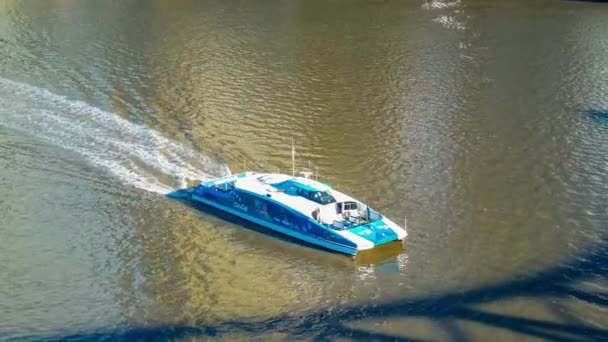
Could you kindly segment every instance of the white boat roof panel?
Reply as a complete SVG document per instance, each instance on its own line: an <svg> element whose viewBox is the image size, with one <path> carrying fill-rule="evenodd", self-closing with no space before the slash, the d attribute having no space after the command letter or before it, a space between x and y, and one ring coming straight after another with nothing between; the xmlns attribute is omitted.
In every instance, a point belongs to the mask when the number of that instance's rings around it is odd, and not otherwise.
<svg viewBox="0 0 608 342"><path fill-rule="evenodd" d="M235 188L255 193L261 196L269 196L274 200L284 205L302 213L307 216L311 217L312 212L318 208L335 205L335 203L331 203L323 205L301 196L287 194L283 189L279 189L273 185L285 182L292 183L310 191L327 191L335 198L337 202L354 201L354 199L340 192L333 189L326 184L312 180L300 177L295 177L283 174L246 172L242 174L234 175Z"/></svg>

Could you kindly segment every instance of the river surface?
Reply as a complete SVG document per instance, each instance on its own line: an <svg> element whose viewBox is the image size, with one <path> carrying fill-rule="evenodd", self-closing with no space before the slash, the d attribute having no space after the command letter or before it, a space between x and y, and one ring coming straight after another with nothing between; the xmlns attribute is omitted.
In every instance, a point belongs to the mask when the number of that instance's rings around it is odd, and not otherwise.
<svg viewBox="0 0 608 342"><path fill-rule="evenodd" d="M0 3L0 340L148 340L152 338L250 340L339 339L414 340L599 340L608 336L608 5L598 2L546 0L484 1L309 0L305 1L4 1ZM248 168L290 172L291 138L296 146L298 167L316 169L320 179L365 202L399 223L407 216L409 239L353 258L315 248L219 213L164 197L173 188Z"/></svg>

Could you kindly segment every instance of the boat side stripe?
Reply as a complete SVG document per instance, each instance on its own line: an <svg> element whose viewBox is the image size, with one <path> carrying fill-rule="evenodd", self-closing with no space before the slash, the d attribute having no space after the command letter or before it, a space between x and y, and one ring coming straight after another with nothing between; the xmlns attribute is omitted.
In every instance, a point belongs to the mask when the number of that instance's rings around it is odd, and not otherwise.
<svg viewBox="0 0 608 342"><path fill-rule="evenodd" d="M374 247L374 242L364 238L358 235L347 230L341 230L343 231L338 231L338 233L347 239L352 241L357 244L358 249L370 249Z"/></svg>
<svg viewBox="0 0 608 342"><path fill-rule="evenodd" d="M301 217L303 217L309 222L317 226L330 232L330 234L337 236L341 238L345 238L344 236L335 231L328 229L320 224L310 217L297 210L293 209L290 207L276 200L271 197L261 195L257 193L242 189L238 188L237 187L236 191L240 191L249 195L269 201L276 204L289 211ZM344 247L356 249L356 247L346 246ZM359 245L353 241L349 241L357 245ZM336 244L335 242L331 244Z"/></svg>
<svg viewBox="0 0 608 342"><path fill-rule="evenodd" d="M304 235L289 229L286 229L278 225L262 220L225 206L205 199L196 195L191 196L195 200L216 208L227 212L265 227L282 233L302 240L312 244L321 246L326 248L344 253L353 255L357 253L357 249L353 247L349 247Z"/></svg>

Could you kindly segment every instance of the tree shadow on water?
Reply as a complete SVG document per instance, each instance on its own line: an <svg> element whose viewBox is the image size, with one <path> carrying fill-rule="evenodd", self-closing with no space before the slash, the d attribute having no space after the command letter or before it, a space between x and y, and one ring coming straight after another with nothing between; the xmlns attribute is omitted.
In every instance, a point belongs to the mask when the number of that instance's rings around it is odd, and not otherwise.
<svg viewBox="0 0 608 342"><path fill-rule="evenodd" d="M484 311L473 307L477 305L517 298L575 298L584 302L600 306L608 306L608 293L598 293L576 289L576 283L591 278L606 278L608 271L608 246L604 243L602 247L572 262L548 269L526 277L461 292L456 292L400 301L369 307L351 308L340 312L337 316L325 318L328 323L320 332L322 337L355 337L360 332L355 332L355 336L351 335L352 330L346 328L342 322L349 322L367 319L386 319L404 317L425 318L435 322L447 332L453 340L468 340L454 323L459 320L477 323L496 328L509 330L516 333L556 341L589 341L608 340L608 329L594 327L577 322L571 323L559 323ZM391 336L387 340L409 340ZM384 338L370 334L370 338L385 340Z"/></svg>
<svg viewBox="0 0 608 342"><path fill-rule="evenodd" d="M608 329L589 325L579 320L568 320L564 322L551 321L480 310L478 305L513 299L534 299L538 298L563 299L575 298L583 302L604 308L608 306L608 294L583 290L576 286L582 281L608 277L608 241L604 241L598 248L569 262L529 275L492 285L472 289L414 298L407 298L387 303L353 306L337 310L321 309L306 314L302 317L283 315L262 321L230 321L208 326L164 326L132 328L41 337L22 338L28 340L57 341L84 341L101 340L122 341L184 339L200 337L211 338L233 333L249 335L256 335L275 332L286 334L290 339L313 338L319 340L327 340L339 338L375 340L380 341L424 341L420 339L368 331L352 327L352 323L359 322L406 318L425 319L434 324L454 341L466 341L470 339L457 323L462 322L476 323L491 328L505 330L525 336L554 341L591 341L608 340Z"/></svg>

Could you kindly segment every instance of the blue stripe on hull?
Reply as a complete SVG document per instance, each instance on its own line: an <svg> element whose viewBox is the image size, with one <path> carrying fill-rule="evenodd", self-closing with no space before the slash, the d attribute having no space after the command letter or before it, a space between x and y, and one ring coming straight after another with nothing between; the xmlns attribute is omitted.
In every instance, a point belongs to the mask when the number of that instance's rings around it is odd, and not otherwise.
<svg viewBox="0 0 608 342"><path fill-rule="evenodd" d="M332 250L351 255L355 255L358 249L333 243L302 234L289 229L287 229L276 224L262 220L225 206L205 199L196 195L192 195L192 199L203 203L234 215L262 226L310 243L316 245Z"/></svg>

